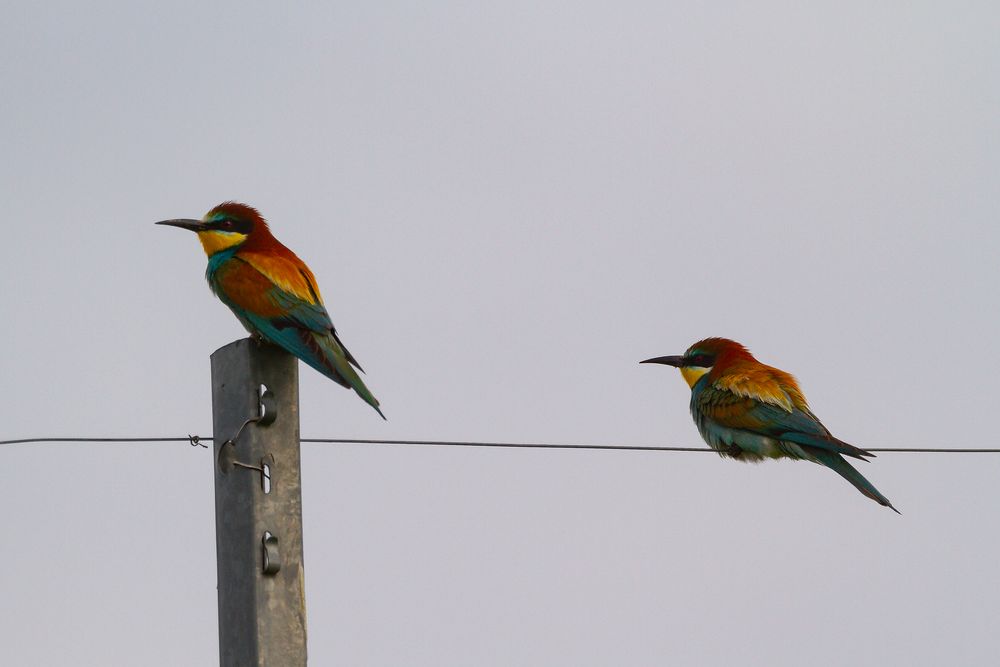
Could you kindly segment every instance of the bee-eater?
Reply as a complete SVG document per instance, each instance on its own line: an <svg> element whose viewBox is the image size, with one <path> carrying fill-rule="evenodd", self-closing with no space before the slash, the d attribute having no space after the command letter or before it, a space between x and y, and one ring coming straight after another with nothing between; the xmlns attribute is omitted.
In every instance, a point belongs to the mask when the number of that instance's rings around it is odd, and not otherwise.
<svg viewBox="0 0 1000 667"><path fill-rule="evenodd" d="M812 412L795 378L782 370L761 363L742 345L729 339L713 337L695 343L681 356L658 357L639 362L670 365L678 368L691 390L690 411L701 435L708 445L722 456L749 462L758 462L768 458L804 459L830 468L852 483L862 494L899 513L874 486L844 459L843 454L863 461L875 455L835 438Z"/></svg>
<svg viewBox="0 0 1000 667"><path fill-rule="evenodd" d="M206 277L211 289L233 312L246 329L255 337L276 344L344 387L351 388L384 418L377 401L352 366L364 371L340 340L322 300L315 278L304 262L271 234L267 223L257 210L250 206L234 202L225 202L211 209L202 220L184 219L164 220L155 224L174 226L196 232L208 258Z"/></svg>

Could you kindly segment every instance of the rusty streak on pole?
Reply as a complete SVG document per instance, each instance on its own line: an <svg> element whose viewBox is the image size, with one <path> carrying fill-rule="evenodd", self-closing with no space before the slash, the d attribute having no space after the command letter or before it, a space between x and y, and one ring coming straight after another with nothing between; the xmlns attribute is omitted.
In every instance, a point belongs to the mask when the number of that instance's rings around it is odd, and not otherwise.
<svg viewBox="0 0 1000 667"><path fill-rule="evenodd" d="M274 346L243 338L219 349L211 357L213 397L213 416L218 584L220 665L224 667L306 665L306 623L303 566L297 360ZM265 481L262 467L270 476L269 492L265 492ZM261 384L272 394L264 398L262 414Z"/></svg>

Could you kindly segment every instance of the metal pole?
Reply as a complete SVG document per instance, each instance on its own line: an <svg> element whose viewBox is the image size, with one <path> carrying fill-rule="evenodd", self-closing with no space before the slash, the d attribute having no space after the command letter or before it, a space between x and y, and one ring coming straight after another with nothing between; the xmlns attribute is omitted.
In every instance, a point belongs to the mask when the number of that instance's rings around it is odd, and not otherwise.
<svg viewBox="0 0 1000 667"><path fill-rule="evenodd" d="M220 661L222 667L306 666L306 621L303 566L297 360L274 346L243 338L219 349L211 357L212 377Z"/></svg>

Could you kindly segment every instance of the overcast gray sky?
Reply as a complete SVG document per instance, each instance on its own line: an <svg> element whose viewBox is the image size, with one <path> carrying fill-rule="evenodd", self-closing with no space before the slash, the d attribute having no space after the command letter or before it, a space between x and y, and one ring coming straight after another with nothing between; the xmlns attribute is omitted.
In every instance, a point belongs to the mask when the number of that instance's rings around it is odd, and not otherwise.
<svg viewBox="0 0 1000 667"><path fill-rule="evenodd" d="M197 217L226 198L255 204L316 273L331 315L390 420L306 366L301 368L302 436L701 445L687 408L689 392L676 370L637 364L710 335L730 336L800 379L815 411L838 436L859 446L997 447L1000 118L1000 11L995 3L420 3L74 2L6 3L0 28L0 196L3 333L1 438L47 435L182 435L211 432L209 354L245 333L203 282L205 258L193 234L151 225L168 217ZM303 445L306 584L311 664L357 666L994 664L1000 651L999 455L884 454L862 470L904 515L880 507L819 465L784 462L748 466L702 454ZM0 636L9 665L210 665L218 663L212 455L184 444L6 445L0 451Z"/></svg>

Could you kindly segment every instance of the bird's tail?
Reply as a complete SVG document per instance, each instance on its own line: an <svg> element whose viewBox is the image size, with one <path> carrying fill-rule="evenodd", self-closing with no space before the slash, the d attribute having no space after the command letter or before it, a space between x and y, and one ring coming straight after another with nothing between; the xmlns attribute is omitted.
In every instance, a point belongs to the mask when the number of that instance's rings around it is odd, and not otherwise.
<svg viewBox="0 0 1000 667"><path fill-rule="evenodd" d="M325 375L344 386L352 389L366 402L370 405L385 419L385 415L381 411L379 402L367 387L353 366L354 359L333 334L327 332L321 333L310 331L302 331L303 338L308 337L307 346L313 353L302 359Z"/></svg>
<svg viewBox="0 0 1000 667"><path fill-rule="evenodd" d="M811 451L817 462L830 468L839 474L856 487L861 493L882 505L887 507L900 514L888 499L884 496L856 469L851 465L839 454L826 450L815 450Z"/></svg>

